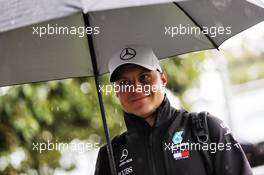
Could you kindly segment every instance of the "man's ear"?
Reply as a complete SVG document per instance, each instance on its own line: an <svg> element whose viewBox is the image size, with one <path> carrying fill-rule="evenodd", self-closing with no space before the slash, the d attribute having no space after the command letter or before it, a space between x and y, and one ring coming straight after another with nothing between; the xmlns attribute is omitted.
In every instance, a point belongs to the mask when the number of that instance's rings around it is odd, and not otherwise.
<svg viewBox="0 0 264 175"><path fill-rule="evenodd" d="M163 86L165 87L167 83L167 77L165 72L161 72L160 75L160 77L162 81Z"/></svg>

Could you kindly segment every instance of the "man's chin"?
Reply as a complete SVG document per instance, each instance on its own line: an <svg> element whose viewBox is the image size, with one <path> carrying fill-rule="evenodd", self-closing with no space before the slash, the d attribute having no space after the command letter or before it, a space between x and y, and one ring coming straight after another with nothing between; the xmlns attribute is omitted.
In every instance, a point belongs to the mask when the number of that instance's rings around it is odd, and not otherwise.
<svg viewBox="0 0 264 175"><path fill-rule="evenodd" d="M152 110L148 109L150 110L145 110L147 109L144 110L136 109L133 111L136 111L136 113L134 113L135 115L141 117L142 118L146 118L153 113Z"/></svg>

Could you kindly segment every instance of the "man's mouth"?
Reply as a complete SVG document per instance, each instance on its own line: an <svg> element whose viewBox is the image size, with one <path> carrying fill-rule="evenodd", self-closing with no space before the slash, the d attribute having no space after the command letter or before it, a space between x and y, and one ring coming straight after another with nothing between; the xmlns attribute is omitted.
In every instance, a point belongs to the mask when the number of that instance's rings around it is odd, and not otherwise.
<svg viewBox="0 0 264 175"><path fill-rule="evenodd" d="M150 95L148 95L144 96L135 98L132 99L131 102L135 102L139 101L148 97Z"/></svg>

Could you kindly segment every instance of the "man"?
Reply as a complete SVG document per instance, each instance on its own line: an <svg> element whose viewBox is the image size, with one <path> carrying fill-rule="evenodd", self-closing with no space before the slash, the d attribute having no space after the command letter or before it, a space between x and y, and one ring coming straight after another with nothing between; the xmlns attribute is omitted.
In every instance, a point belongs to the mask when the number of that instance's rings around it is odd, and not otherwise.
<svg viewBox="0 0 264 175"><path fill-rule="evenodd" d="M198 145L194 135L193 126L189 113L183 110L174 109L170 104L163 90L167 83L167 79L160 66L157 58L151 49L145 46L135 45L130 45L117 52L109 61L110 80L118 90L115 94L119 100L124 113L124 119L128 130L120 136L114 138L112 142L117 172L120 175L134 174L139 175L170 175L174 174L185 175L204 175L208 174L223 175L251 175L252 173L248 162L240 146L236 141L226 126L218 119L212 116L207 117L206 122L208 129L210 142L206 142L202 145ZM110 170L106 146L103 146L99 152L97 161L95 175L106 175L110 174ZM205 161L205 157L210 160L211 168ZM204 158L202 153L208 153ZM207 171L210 167L213 171Z"/></svg>

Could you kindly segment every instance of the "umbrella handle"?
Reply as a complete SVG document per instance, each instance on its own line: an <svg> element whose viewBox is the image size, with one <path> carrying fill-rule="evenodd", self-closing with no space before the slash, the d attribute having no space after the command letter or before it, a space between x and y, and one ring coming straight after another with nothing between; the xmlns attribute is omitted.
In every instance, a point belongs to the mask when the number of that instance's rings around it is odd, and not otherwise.
<svg viewBox="0 0 264 175"><path fill-rule="evenodd" d="M102 94L99 87L99 82L98 77L99 73L98 72L97 63L96 59L95 52L94 48L92 35L87 35L89 49L92 63L94 74L96 87L99 101L101 115L103 123L104 131L107 143L107 150L111 172L112 175L117 175L113 151L112 146L110 139L109 129L107 125L105 110L103 101ZM84 21L85 23L85 27L90 27L89 18L88 12L87 14L83 14Z"/></svg>

